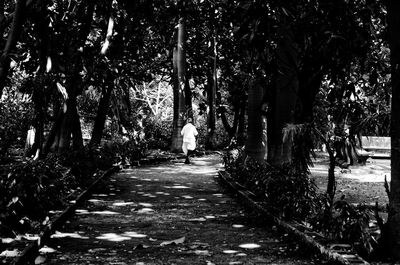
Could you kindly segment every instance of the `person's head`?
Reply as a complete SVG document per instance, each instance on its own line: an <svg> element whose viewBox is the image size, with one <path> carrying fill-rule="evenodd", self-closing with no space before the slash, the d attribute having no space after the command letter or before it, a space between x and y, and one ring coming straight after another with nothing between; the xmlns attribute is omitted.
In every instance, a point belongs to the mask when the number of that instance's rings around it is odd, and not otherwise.
<svg viewBox="0 0 400 265"><path fill-rule="evenodd" d="M187 121L187 123L192 123L193 122L192 118L188 118Z"/></svg>

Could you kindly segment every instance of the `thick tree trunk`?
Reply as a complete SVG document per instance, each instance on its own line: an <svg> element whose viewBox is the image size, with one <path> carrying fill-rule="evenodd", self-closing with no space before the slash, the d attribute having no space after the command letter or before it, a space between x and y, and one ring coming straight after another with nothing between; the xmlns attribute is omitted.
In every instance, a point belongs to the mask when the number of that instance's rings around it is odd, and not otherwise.
<svg viewBox="0 0 400 265"><path fill-rule="evenodd" d="M7 41L4 48L3 52L0 58L0 98L1 98L6 81L10 63L10 53L15 46L22 30L23 25L25 18L26 0L18 0L16 3L13 19L12 25L8 35Z"/></svg>
<svg viewBox="0 0 400 265"><path fill-rule="evenodd" d="M82 61L80 49L85 44L88 34L90 33L95 3L94 1L93 1L79 3L77 15L78 21L81 25L80 31L76 33L66 45L68 51L65 55L66 64L65 62L66 70L65 69L66 78L66 91L68 95L68 99L66 101L66 111L59 115L53 126L52 131L46 144L45 153L49 150L61 153L70 151L72 146L72 150L78 150L83 147L82 130L81 132L80 118L77 109L76 97L81 93L82 88L80 72L82 67Z"/></svg>
<svg viewBox="0 0 400 265"><path fill-rule="evenodd" d="M398 34L400 31L400 1L396 0L388 0L388 7L389 42L391 53L391 74L392 96L391 125L391 176L389 200L389 206L388 219L383 232L383 249L387 250L389 255L396 260L400 260L400 103L400 38Z"/></svg>
<svg viewBox="0 0 400 265"><path fill-rule="evenodd" d="M58 132L56 139L52 147L52 151L55 151L59 153L63 153L71 150L71 141L73 150L78 150L83 147L83 142L80 124L79 115L77 111L76 104L76 97L73 97L67 100L67 110L62 117L61 125Z"/></svg>
<svg viewBox="0 0 400 265"><path fill-rule="evenodd" d="M273 92L268 116L268 162L273 165L279 166L292 162L292 142L289 141L283 142L283 129L286 124L294 122L295 114L295 108L297 100L298 86L297 68L298 56L298 51L294 42L290 26L283 26L280 30L281 38L278 43L277 54L277 72L276 87Z"/></svg>
<svg viewBox="0 0 400 265"><path fill-rule="evenodd" d="M248 115L247 136L245 148L246 155L261 163L264 162L266 141L264 134L265 123L262 115L261 108L264 96L264 88L263 84L259 81L253 81L250 85L248 93Z"/></svg>
<svg viewBox="0 0 400 265"><path fill-rule="evenodd" d="M177 26L176 35L177 44L174 48L173 53L173 89L174 101L173 105L174 109L173 124L171 152L180 152L182 149L182 143L183 139L181 133L184 121L187 117L187 113L185 109L186 105L185 97L186 73L186 58L185 41L186 43L185 34L185 30L184 19L180 18Z"/></svg>

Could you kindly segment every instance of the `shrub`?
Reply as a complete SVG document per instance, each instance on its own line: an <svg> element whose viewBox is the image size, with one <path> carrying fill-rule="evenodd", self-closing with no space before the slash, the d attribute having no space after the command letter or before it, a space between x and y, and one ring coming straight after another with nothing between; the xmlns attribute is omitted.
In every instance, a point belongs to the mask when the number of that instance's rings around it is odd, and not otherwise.
<svg viewBox="0 0 400 265"><path fill-rule="evenodd" d="M0 102L0 163L5 159L11 146L16 146L23 147L25 142L27 129L28 129L30 124L32 123L31 118L33 116L30 103L20 102L15 100L13 101L4 101Z"/></svg>
<svg viewBox="0 0 400 265"><path fill-rule="evenodd" d="M155 149L168 150L171 144L171 140L172 130L171 121L161 120L156 117L150 117L145 120L143 125L144 127L144 132L146 137L147 145L149 149Z"/></svg>
<svg viewBox="0 0 400 265"><path fill-rule="evenodd" d="M294 219L305 220L310 214L315 213L320 204L320 198L316 192L316 186L308 174L294 169L289 165L279 168L273 167L265 163L261 164L249 158L244 158L244 151L241 149L227 151L224 160L225 167L232 177L252 191L257 197L263 201L271 213L286 219Z"/></svg>
<svg viewBox="0 0 400 265"><path fill-rule="evenodd" d="M369 256L377 246L377 239L373 236L369 227L371 220L372 211L364 205L352 205L342 198L334 203L331 208L329 204L326 204L321 208L320 213L314 216L311 220L311 224L314 229L321 232L326 236L334 240L336 240L342 243L352 244L356 249L359 254L365 258ZM330 200L326 200L327 203Z"/></svg>
<svg viewBox="0 0 400 265"><path fill-rule="evenodd" d="M377 240L369 229L371 212L368 208L362 205L356 206L348 203L342 198L331 205L327 195L317 193L317 187L306 172L303 172L295 167L288 165L281 168L275 168L265 164L261 164L246 158L243 149L235 149L233 150L228 150L224 156L224 164L225 168L235 180L244 185L265 203L265 207L274 215L287 219L295 219L307 222L314 230L322 233L329 238L338 242L352 244L360 255L366 258L370 256L373 252L377 245Z"/></svg>
<svg viewBox="0 0 400 265"><path fill-rule="evenodd" d="M1 176L0 183L1 190L0 205L0 225L9 227L12 231L18 231L26 229L30 229L45 219L49 210L60 208L63 204L63 198L68 191L70 184L75 181L72 175L62 175L61 167L53 157L42 161L26 162L13 165L9 169L9 173Z"/></svg>

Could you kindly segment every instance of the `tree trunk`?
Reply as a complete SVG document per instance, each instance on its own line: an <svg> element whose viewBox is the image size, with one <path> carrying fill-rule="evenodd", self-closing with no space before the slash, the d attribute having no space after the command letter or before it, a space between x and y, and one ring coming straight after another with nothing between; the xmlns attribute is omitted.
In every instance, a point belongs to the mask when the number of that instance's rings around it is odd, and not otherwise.
<svg viewBox="0 0 400 265"><path fill-rule="evenodd" d="M264 162L266 141L264 134L265 123L262 115L261 108L264 96L264 88L263 84L259 81L253 81L250 85L248 93L248 115L247 136L245 148L246 155L252 158L261 163Z"/></svg>
<svg viewBox="0 0 400 265"><path fill-rule="evenodd" d="M89 146L94 147L100 144L108 111L110 102L111 94L111 93L113 89L113 80L108 81L106 77L102 91L102 94L99 103L96 117L93 129ZM107 72L107 76L112 74L108 73Z"/></svg>
<svg viewBox="0 0 400 265"><path fill-rule="evenodd" d="M211 36L210 54L211 53L209 64L208 83L208 90L207 97L208 101L207 110L207 130L206 149L214 149L216 142L215 136L216 120L216 103L217 81L217 59L216 42L215 31L213 31L213 36Z"/></svg>
<svg viewBox="0 0 400 265"><path fill-rule="evenodd" d="M80 74L82 66L82 61L80 48L83 47L90 32L95 4L94 0L80 3L77 18L81 26L80 31L73 35L68 43L66 43L66 48L68 52L65 54L66 66L65 74L66 76L66 91L68 95L68 99L66 101L66 111L59 115L53 126L53 128L46 145L45 151L51 150L60 153L70 151L72 145L72 150L78 150L83 147L82 130L81 132L80 118L77 109L77 104L76 100L82 89L82 82Z"/></svg>
<svg viewBox="0 0 400 265"><path fill-rule="evenodd" d="M22 30L23 25L25 18L26 0L18 0L15 6L15 10L12 25L10 30L8 34L7 43L6 41L5 47L2 54L0 58L0 98L1 98L6 81L10 63L10 58L9 58L11 50L14 49Z"/></svg>
<svg viewBox="0 0 400 265"><path fill-rule="evenodd" d="M384 245L383 249L388 250L388 255L396 260L400 260L400 104L399 106L400 98L400 38L398 34L400 31L400 1L396 0L388 0L388 7L389 42L391 53L391 74L392 96L391 125L391 176L389 200L389 206L388 219L383 232L383 237L382 241Z"/></svg>
<svg viewBox="0 0 400 265"><path fill-rule="evenodd" d="M177 26L176 35L177 44L174 48L173 53L173 88L174 102L173 108L174 112L173 119L173 126L171 150L173 152L180 152L182 149L182 143L183 139L181 133L184 121L187 117L185 98L186 74L186 58L185 41L186 43L185 34L185 26L184 19L180 18Z"/></svg>
<svg viewBox="0 0 400 265"><path fill-rule="evenodd" d="M298 84L297 70L298 54L298 50L293 39L293 34L289 26L282 26L279 32L281 36L278 42L277 55L277 69L276 86L272 94L272 98L269 106L268 117L268 162L273 165L280 166L292 162L292 142L289 141L283 142L283 129L286 124L294 122L295 108L297 100Z"/></svg>

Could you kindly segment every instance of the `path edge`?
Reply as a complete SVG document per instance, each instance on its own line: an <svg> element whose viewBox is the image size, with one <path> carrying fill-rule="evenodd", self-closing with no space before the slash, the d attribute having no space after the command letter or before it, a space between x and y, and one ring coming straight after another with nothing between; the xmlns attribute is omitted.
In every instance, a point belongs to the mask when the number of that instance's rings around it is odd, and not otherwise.
<svg viewBox="0 0 400 265"><path fill-rule="evenodd" d="M353 251L338 251L331 249L315 240L315 239L299 230L295 226L300 224L294 222L288 223L273 215L259 203L251 199L251 194L247 191L231 177L229 173L225 171L219 171L218 174L219 180L232 192L239 197L240 202L264 217L270 222L276 225L276 226L295 238L300 243L304 245L328 261L334 264L343 265L360 264L369 265L369 263L363 259L356 253Z"/></svg>
<svg viewBox="0 0 400 265"><path fill-rule="evenodd" d="M17 265L23 265L29 264L37 257L39 249L44 246L49 239L53 232L63 224L66 220L69 217L74 213L76 209L91 193L97 184L104 179L112 175L120 170L120 166L113 166L105 172L98 178L84 191L77 197L74 203L66 208L63 212L47 225L44 229L40 234L39 239L34 241L24 248L20 256L19 256L10 264Z"/></svg>

